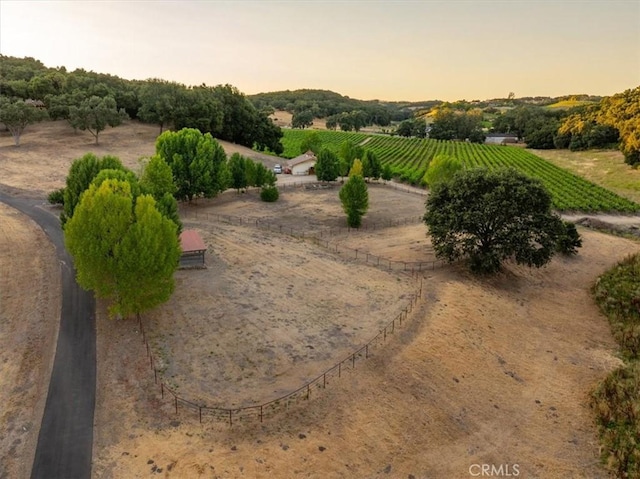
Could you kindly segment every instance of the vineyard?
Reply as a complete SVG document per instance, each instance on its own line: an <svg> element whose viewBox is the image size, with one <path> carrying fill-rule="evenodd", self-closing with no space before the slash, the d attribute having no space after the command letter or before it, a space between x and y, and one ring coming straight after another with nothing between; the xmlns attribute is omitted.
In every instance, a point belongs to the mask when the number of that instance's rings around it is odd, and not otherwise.
<svg viewBox="0 0 640 479"><path fill-rule="evenodd" d="M360 144L367 150L374 152L380 159L382 163L390 165L394 176L403 181L421 186L423 176L432 158L440 154L447 154L457 158L467 167L480 167L493 168L512 167L532 177L540 179L552 196L554 207L560 211L613 212L627 213L640 211L640 205L633 202L554 165L522 148L509 146L474 144L462 142L385 136L360 133L325 131L318 131L324 147L337 151L340 145L347 140ZM283 141L286 153L288 148L297 155L306 132L298 130L285 130Z"/></svg>

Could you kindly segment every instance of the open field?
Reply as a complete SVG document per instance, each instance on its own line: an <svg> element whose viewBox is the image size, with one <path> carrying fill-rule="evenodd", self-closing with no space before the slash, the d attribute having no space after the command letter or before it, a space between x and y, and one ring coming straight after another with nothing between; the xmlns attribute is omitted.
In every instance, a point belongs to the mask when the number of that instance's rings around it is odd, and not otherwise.
<svg viewBox="0 0 640 479"><path fill-rule="evenodd" d="M136 322L107 320L103 303L98 312L98 382L93 455L93 478L287 478L291 477L436 478L468 477L472 464L518 464L521 477L558 478L607 478L598 460L598 442L588 399L594 385L619 363L608 323L591 299L588 289L599 275L625 255L640 251L638 242L581 229L585 244L576 258L557 257L541 271L511 266L491 280L475 278L456 266L424 272L424 299L405 326L379 351L320 393L283 415L233 428L206 420L201 426L194 411L183 410L176 416L171 403L161 401ZM267 320L260 329L274 333L281 310L292 318L298 306L310 309L324 297L339 305L353 300L354 308L341 308L345 320L356 321L363 330L338 330L324 337L335 342L337 355L377 329L376 313L366 318L369 299L393 314L395 301L404 302L404 279L332 254L312 242L242 225L214 224L188 214L193 212L246 217L314 231L333 230L344 221L335 189L313 191L302 188L281 190L281 201L269 206L256 200L256 192L238 195L230 191L213 200L200 200L182 209L187 226L199 228L209 244L209 270L178 272L179 291L171 302L144 317L166 332L172 317L174 337L160 341L189 344L181 358L198 361L195 348L217 336L210 350L224 358L233 373L248 359L237 346L252 327L241 321L257 318L250 299L261 298ZM51 362L58 312L59 266L42 233L27 219L6 208L0 208L1 247L12 255L0 256L3 271L16 271L2 285L0 308L3 346L1 367L18 372L28 349L42 364L26 362L33 372ZM60 124L38 125L19 150L0 142L1 183L42 193L61 186L70 161L93 149L90 136L69 135L67 143L46 140ZM334 235L331 240L400 261L430 257L425 227L415 223ZM302 323L298 331L292 327L258 339L244 347L259 349L261 339L281 358L271 364L284 372L276 388L287 388L312 373L312 362L302 362L299 377L286 369L303 350L311 361L315 352L299 341L307 328L318 337L318 324ZM363 219L373 225L424 214L424 197L373 185L371 213ZM135 168L137 157L152 153L156 129L137 124L104 132L103 147ZM25 395L16 394L16 402L43 401L49 376L18 375ZM3 432L9 425L37 424L37 407L9 403L16 420L1 414ZM9 467L6 477L28 475L30 454L24 440L13 450L19 457ZM264 382L225 384L240 398L240 386L249 386L242 398L260 399ZM225 386L215 363L192 364L201 383L205 373ZM15 428L0 441L0 457L5 458L22 432ZM235 319L216 324L208 313L234 307ZM27 348L20 339L36 330L44 341ZM198 326L177 316L178 311L202 314ZM268 373L268 364L255 364L253 379ZM44 319L26 325L23 311ZM306 285L302 297L295 297L298 284ZM284 263L282 271L271 277L278 263ZM43 285L34 296L33 285ZM221 290L231 295L214 297ZM181 296L188 304L175 302Z"/></svg>

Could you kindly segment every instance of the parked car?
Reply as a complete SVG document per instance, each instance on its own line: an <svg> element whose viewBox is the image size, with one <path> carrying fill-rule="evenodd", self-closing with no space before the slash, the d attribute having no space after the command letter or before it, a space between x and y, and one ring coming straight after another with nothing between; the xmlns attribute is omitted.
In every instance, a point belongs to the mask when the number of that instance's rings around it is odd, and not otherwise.
<svg viewBox="0 0 640 479"><path fill-rule="evenodd" d="M281 174L283 171L282 166L278 164L276 164L273 168L273 172L276 174Z"/></svg>

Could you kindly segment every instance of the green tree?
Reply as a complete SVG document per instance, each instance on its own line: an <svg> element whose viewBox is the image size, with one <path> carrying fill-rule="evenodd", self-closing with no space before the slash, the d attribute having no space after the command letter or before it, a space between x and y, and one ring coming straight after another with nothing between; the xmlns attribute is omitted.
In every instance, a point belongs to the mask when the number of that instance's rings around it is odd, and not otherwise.
<svg viewBox="0 0 640 479"><path fill-rule="evenodd" d="M312 126L314 117L312 112L309 110L297 112L292 116L292 128L300 128L304 129L304 128Z"/></svg>
<svg viewBox="0 0 640 479"><path fill-rule="evenodd" d="M363 148L354 144L354 143L348 140L340 144L338 155L340 159L340 176L347 176L351 168L353 163L356 158L362 158L364 153Z"/></svg>
<svg viewBox="0 0 640 479"><path fill-rule="evenodd" d="M11 133L14 140L15 146L19 146L21 136L27 126L33 123L46 119L47 115L46 111L41 110L20 100L11 102L3 97L0 97L0 120Z"/></svg>
<svg viewBox="0 0 640 479"><path fill-rule="evenodd" d="M152 79L144 83L141 87L139 92L140 106L138 113L139 119L145 122L160 125L160 133L162 133L165 126L174 124L181 108L181 94L186 91L186 87L180 84L157 79Z"/></svg>
<svg viewBox="0 0 640 479"><path fill-rule="evenodd" d="M118 110L116 102L114 98L109 96L102 98L97 96L93 96L83 101L78 107L73 105L69 107L69 122L73 127L84 131L88 130L95 138L96 145L99 141L99 134L109 126L114 127L120 125L128 116L123 109Z"/></svg>
<svg viewBox="0 0 640 479"><path fill-rule="evenodd" d="M245 189L247 186L247 182L246 167L245 158L238 153L234 153L228 160L228 169L231 175L231 187L237 190L238 194L241 189Z"/></svg>
<svg viewBox="0 0 640 479"><path fill-rule="evenodd" d="M339 159L335 153L327 148L323 148L318 154L315 166L315 173L319 181L335 181L339 174Z"/></svg>
<svg viewBox="0 0 640 479"><path fill-rule="evenodd" d="M358 228L361 226L362 218L367 212L369 204L368 191L367 186L361 174L362 170L362 166L360 160L355 160L354 165L351 170L349 179L342 187L339 192L339 196L344 211L347 215L347 224L353 228Z"/></svg>
<svg viewBox="0 0 640 479"><path fill-rule="evenodd" d="M363 155L362 162L362 167L363 169L362 174L365 179L370 178L376 179L380 178L381 173L382 169L381 163L377 156L373 152L369 150L365 150Z"/></svg>
<svg viewBox="0 0 640 479"><path fill-rule="evenodd" d="M303 154L307 152L307 151L311 151L317 155L322 148L322 141L317 131L311 131L306 133L300 145L300 153Z"/></svg>
<svg viewBox="0 0 640 479"><path fill-rule="evenodd" d="M156 154L162 158L171 168L176 188L176 199L191 201L194 197L203 196L208 198L213 197L227 188L228 182L226 167L226 154L218 142L208 133L203 135L199 130L185 128L177 132L166 131L159 136L156 141Z"/></svg>
<svg viewBox="0 0 640 479"><path fill-rule="evenodd" d="M105 170L126 170L117 157L111 156L106 156L99 158L92 153L88 153L80 158L73 161L66 179L66 185L64 189L64 209L61 215L61 222L63 226L73 215L76 207L80 200L82 193L87 190L100 171Z"/></svg>
<svg viewBox="0 0 640 479"><path fill-rule="evenodd" d="M140 185L144 193L152 195L157 202L166 193L172 194L176 192L176 187L173 180L173 174L171 168L163 158L158 155L154 155L144 162L140 180Z"/></svg>
<svg viewBox="0 0 640 479"><path fill-rule="evenodd" d="M388 163L384 165L382 169L381 176L384 181L390 181L393 177L393 173L391 168L389 164Z"/></svg>
<svg viewBox="0 0 640 479"><path fill-rule="evenodd" d="M446 154L437 154L430 162L424 176L424 183L432 189L438 183L451 180L457 172L463 169L464 165L456 158Z"/></svg>
<svg viewBox="0 0 640 479"><path fill-rule="evenodd" d="M68 222L65 229L65 245L74 258L78 283L85 289L93 290L98 297L111 299L110 314L126 316L140 313L168 300L174 288L173 274L178 264L180 252L175 224L161 215L155 207L155 200L150 196L142 195L134 202L129 182L107 179L99 185L92 184L83 196L74 216Z"/></svg>
<svg viewBox="0 0 640 479"><path fill-rule="evenodd" d="M562 230L562 222L551 210L551 196L539 181L530 178L512 169L489 171L481 169L459 171L450 182L437 183L427 200L424 220L428 227L436 255L450 262L467 257L472 272L494 273L500 270L502 261L513 257L518 264L540 267L547 263L554 254L559 236Z"/></svg>

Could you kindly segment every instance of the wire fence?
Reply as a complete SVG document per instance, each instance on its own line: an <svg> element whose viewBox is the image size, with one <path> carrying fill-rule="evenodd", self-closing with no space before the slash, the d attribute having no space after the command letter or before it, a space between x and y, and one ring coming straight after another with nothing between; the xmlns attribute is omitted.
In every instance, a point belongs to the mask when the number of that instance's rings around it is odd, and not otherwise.
<svg viewBox="0 0 640 479"><path fill-rule="evenodd" d="M373 231L388 227L422 223L422 217L410 217L369 224L361 228L335 227L324 228L319 231L308 231L296 229L292 227L260 219L247 218L235 216L194 211L192 212L183 212L182 217L187 221L191 219L200 222L217 222L235 225L257 227L269 231L287 235L298 238L311 240L317 245L337 254L341 254L362 262L393 271L418 272L428 270L433 270L437 267L445 265L445 261L436 259L432 249L427 250L433 253L434 259L418 261L406 261L394 260L368 252L359 248L351 248L328 239L344 233L356 233L369 230Z"/></svg>
<svg viewBox="0 0 640 479"><path fill-rule="evenodd" d="M372 339L337 363L297 389L289 393L266 402L249 406L233 408L211 406L188 399L182 396L165 382L161 373L157 368L152 349L144 325L143 317L138 314L138 322L150 367L154 375L154 380L160 391L161 399L171 403L177 414L182 410L191 412L201 423L207 419L228 423L230 425L252 422L262 422L266 419L289 409L297 404L310 399L346 374L353 372L358 364L374 355L375 351L385 345L388 339L408 321L410 315L423 297L422 292L423 286L421 278L418 288L404 309L381 329Z"/></svg>
<svg viewBox="0 0 640 479"><path fill-rule="evenodd" d="M375 352L387 343L388 338L406 323L419 302L423 299L423 281L420 277L419 285L407 305L372 338L365 344L328 369L290 393L262 403L243 407L222 407L209 405L183 397L165 381L158 369L144 324L142 316L138 314L138 322L150 367L154 375L154 382L159 388L161 399L171 403L177 414L182 410L191 412L201 423L208 419L232 425L253 422L261 422L298 404L309 400L345 375L352 373L361 362L373 356ZM345 254L369 264L408 274L417 277L424 269L433 269L444 262L435 259L429 261L411 262L392 260L357 249L331 242L327 239L346 232L364 231L422 222L422 217L412 217L367 224L359 229L344 227L325 228L319 232L302 231L269 221L203 212L182 210L181 214L186 219L211 222L216 221L231 224L252 226L312 241L317 245L339 254ZM311 184L302 182L293 184L281 185L285 188L307 186Z"/></svg>

